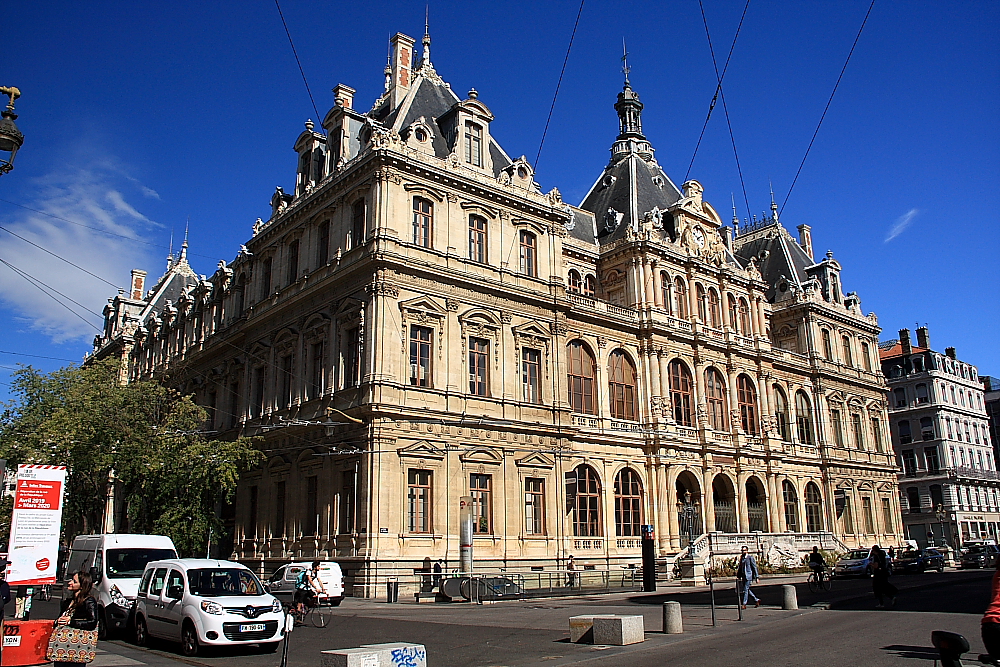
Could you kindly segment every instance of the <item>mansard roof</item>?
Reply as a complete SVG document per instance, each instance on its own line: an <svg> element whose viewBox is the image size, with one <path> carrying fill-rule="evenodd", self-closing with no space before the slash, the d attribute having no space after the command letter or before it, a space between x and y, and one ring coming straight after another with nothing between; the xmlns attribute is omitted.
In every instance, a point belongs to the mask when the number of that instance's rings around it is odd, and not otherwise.
<svg viewBox="0 0 1000 667"><path fill-rule="evenodd" d="M737 235L733 242L734 254L744 268L753 260L761 274L764 281L770 286L767 295L767 299L772 299L777 285L782 278L795 285L801 285L811 278L805 270L816 263L781 224L774 218L766 218L764 223Z"/></svg>

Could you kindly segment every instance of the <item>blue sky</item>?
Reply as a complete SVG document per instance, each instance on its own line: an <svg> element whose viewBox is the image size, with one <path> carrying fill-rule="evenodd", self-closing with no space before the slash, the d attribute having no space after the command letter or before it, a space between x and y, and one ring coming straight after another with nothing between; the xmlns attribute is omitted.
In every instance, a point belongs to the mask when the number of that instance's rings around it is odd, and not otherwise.
<svg viewBox="0 0 1000 667"><path fill-rule="evenodd" d="M193 2L16 3L6 7L0 84L21 87L17 123L27 137L12 173L0 177L0 224L101 277L105 283L0 231L0 257L98 313L133 266L147 269L154 280L162 271L172 233L176 244L190 218L191 261L197 272L211 274L219 258L232 259L258 216L266 219L274 186L293 187L295 160L292 144L313 112L272 0ZM844 267L844 287L859 292L865 312L876 311L886 339L903 326L929 325L934 348L953 346L982 372L1000 375L997 251L1000 78L1000 5L994 2L877 2L810 155L781 218L788 227L811 224L817 256L830 248ZM716 83L697 0L664 3L587 1L536 177L546 191L555 185L569 202L578 203L601 171L618 126L612 105L621 86L621 43L627 38L632 83L645 105L644 129L657 151L656 158L678 184L683 180ZM782 203L869 3L845 1L751 3L725 79L725 91L751 210L758 215L769 206L769 182ZM490 131L512 156L535 156L579 3L559 0L541 3L432 2L432 62L459 94L474 86L496 117ZM397 31L421 37L425 5L413 2L337 3L285 0L282 6L321 115L332 105L331 88L340 81L357 89L355 108L367 108L382 91L387 38ZM19 361L51 370L64 362L15 356L12 352L75 360L88 351L99 317L72 314L5 266L0 266L0 383ZM704 184L706 198L728 215L734 193L741 218L748 216L721 105L715 110L690 176ZM740 0L703 0L720 68L745 4Z"/></svg>

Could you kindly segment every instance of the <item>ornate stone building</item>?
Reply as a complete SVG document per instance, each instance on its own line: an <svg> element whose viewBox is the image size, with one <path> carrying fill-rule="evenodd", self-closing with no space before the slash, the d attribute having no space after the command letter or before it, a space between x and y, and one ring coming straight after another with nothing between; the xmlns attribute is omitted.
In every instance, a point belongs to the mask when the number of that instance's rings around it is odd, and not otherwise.
<svg viewBox="0 0 1000 667"><path fill-rule="evenodd" d="M654 525L660 558L671 559L685 548L689 533L720 532L719 545L782 539L801 548L897 541L901 530L894 459L886 428L885 385L877 363L877 318L862 313L858 296L841 292L840 265L830 255L815 263L807 225L793 239L773 214L753 223L729 229L693 179L679 189L658 164L641 128L642 103L627 81L614 106L620 122L608 164L578 208L563 201L557 189L543 194L525 157L512 159L490 134L494 116L475 90L460 98L430 64L428 35L418 60L411 37L395 35L383 94L368 112L355 110L352 88L340 84L320 132L310 120L294 145L299 164L293 192L275 191L270 219L258 222L242 251L210 277L195 277L181 256L152 290L110 300L106 334L96 341L96 355L121 355L131 376L161 376L211 409L213 431L263 435L268 462L242 479L235 508L233 556L249 562L318 555L342 560L356 595L371 595L384 576L419 566L426 557L457 562L459 497L473 498L477 568L558 567L570 553L583 563L610 567L638 560L641 525ZM694 507L690 526L681 509L686 497Z"/></svg>

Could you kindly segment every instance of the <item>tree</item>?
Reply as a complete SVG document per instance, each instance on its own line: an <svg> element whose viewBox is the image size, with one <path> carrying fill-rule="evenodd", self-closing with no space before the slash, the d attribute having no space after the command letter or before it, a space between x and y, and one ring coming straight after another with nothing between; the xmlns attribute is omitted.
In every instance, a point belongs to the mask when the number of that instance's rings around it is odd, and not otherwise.
<svg viewBox="0 0 1000 667"><path fill-rule="evenodd" d="M263 459L252 438L239 438L229 441L209 440L203 430L208 414L190 398L155 381L137 381L121 385L117 361L96 361L83 367L71 366L46 374L27 366L14 373L12 388L15 398L0 416L0 453L5 454L10 464L33 463L69 466L63 521L66 535L102 531L109 493L113 489L115 525L119 532L169 534L181 554L202 555L210 532L219 538L224 532L217 510L223 502L231 502L239 476Z"/></svg>

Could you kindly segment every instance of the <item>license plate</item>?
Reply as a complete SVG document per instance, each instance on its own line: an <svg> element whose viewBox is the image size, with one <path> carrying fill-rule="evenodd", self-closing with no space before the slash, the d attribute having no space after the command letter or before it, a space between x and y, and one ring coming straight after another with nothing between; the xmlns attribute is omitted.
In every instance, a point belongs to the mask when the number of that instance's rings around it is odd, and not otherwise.
<svg viewBox="0 0 1000 667"><path fill-rule="evenodd" d="M262 623L258 623L256 624L241 624L239 627L239 632L243 633L246 632L254 632L265 631L266 625Z"/></svg>

